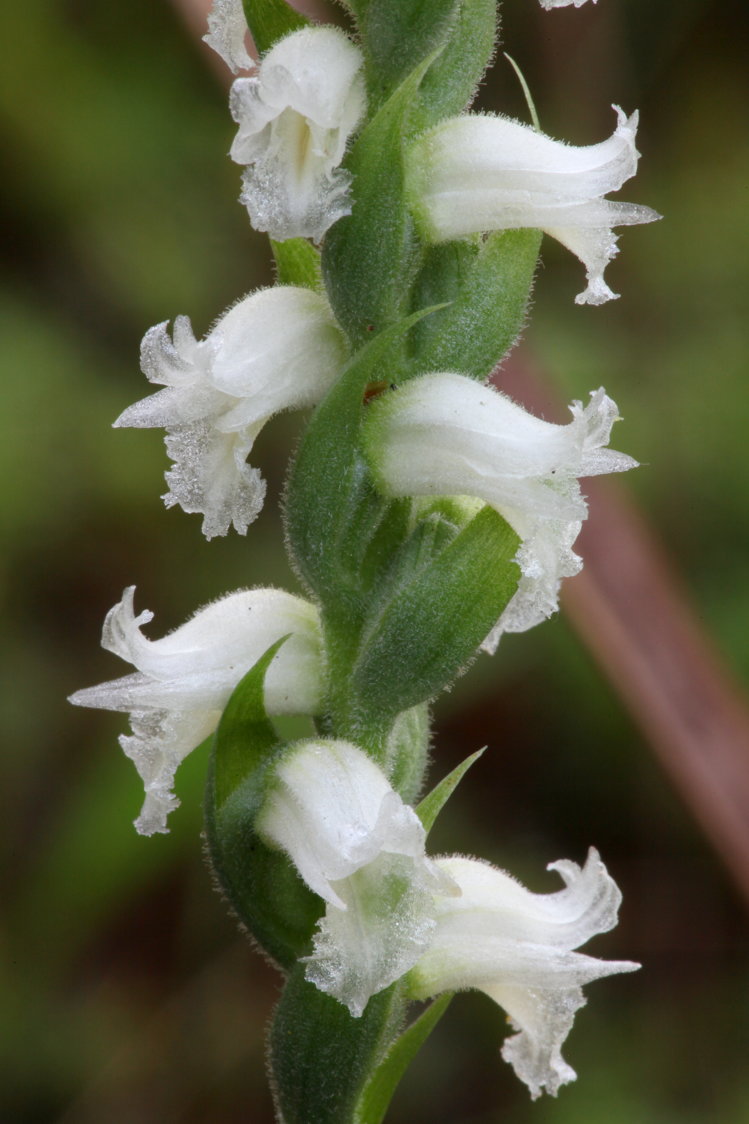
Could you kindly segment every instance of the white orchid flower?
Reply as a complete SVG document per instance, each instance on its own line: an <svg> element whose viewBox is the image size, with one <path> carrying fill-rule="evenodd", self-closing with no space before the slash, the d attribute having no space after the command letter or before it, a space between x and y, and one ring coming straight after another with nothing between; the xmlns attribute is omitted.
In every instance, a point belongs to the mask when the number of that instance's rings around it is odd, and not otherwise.
<svg viewBox="0 0 749 1124"><path fill-rule="evenodd" d="M133 735L122 735L119 743L134 763L145 785L145 804L134 826L143 835L167 831L166 817L180 803L172 791L175 772L182 760L215 730L228 697L243 676L279 638L289 635L270 663L265 678L265 705L269 714L314 714L320 703L322 690L321 645L318 611L311 603L280 590L260 588L235 592L201 609L186 623L160 639L148 640L140 629L154 617L148 610L134 615L134 587L129 587L105 619L101 646L136 666L136 673L74 693L70 701L77 705L129 712Z"/></svg>
<svg viewBox="0 0 749 1124"><path fill-rule="evenodd" d="M245 167L241 200L246 205L253 226L279 242L294 237L309 237L319 242L332 224L351 211L350 174L340 168L347 142L363 115L366 106L361 53L341 30L331 27L315 27L295 31L277 43L263 57L256 77L236 79L231 90L230 109L239 129L230 151L231 158Z"/></svg>
<svg viewBox="0 0 749 1124"><path fill-rule="evenodd" d="M556 611L561 578L577 573L583 564L572 548L588 511L577 477L623 471L637 465L633 458L606 448L612 426L618 417L616 404L599 388L585 408L578 401L571 404L572 421L566 425L555 425L535 417L501 393L466 376L447 372L419 376L370 404L366 432L368 454L378 482L387 494L398 496L461 495L476 497L493 506L511 525L523 542L516 558L522 572L518 589L483 647L493 652L503 631L525 631Z"/></svg>
<svg viewBox="0 0 749 1124"><path fill-rule="evenodd" d="M113 424L117 427L166 427L166 447L174 465L166 474L169 490L163 498L167 506L204 514L202 529L207 538L226 534L231 525L242 534L261 511L266 487L259 472L245 462L257 436L270 416L287 409L315 405L339 374L345 360L345 342L325 298L306 288L278 286L249 294L225 313L202 342L195 339L188 317L176 317L172 341L165 322L149 329L141 345L141 367L150 381L167 387L127 408Z"/></svg>
<svg viewBox="0 0 749 1124"><path fill-rule="evenodd" d="M248 30L242 0L214 0L207 17L208 31L202 38L224 61L233 72L254 67L255 61L248 53L246 45Z"/></svg>
<svg viewBox="0 0 749 1124"><path fill-rule="evenodd" d="M648 207L605 199L605 193L617 190L635 173L639 155L635 147L638 113L627 116L616 106L617 126L611 138L599 144L579 147L562 143L508 117L468 114L441 122L416 141L408 157L411 202L428 238L434 241L457 239L483 231L517 228L540 228L566 246L581 260L587 271L588 287L575 298L577 303L600 304L616 296L603 279L604 268L618 251L612 227L649 222L661 217Z"/></svg>
<svg viewBox="0 0 749 1124"><path fill-rule="evenodd" d="M353 1016L360 1016L370 997L392 983L413 966L425 950L434 924L431 912L432 894L437 890L449 893L453 883L425 857L425 831L415 812L395 793L381 769L358 747L343 740L311 740L294 744L277 768L274 786L256 822L256 831L269 842L285 851L308 886L328 903L326 913L320 923L306 972L309 981L347 1006Z"/></svg>
<svg viewBox="0 0 749 1124"><path fill-rule="evenodd" d="M612 974L636 970L640 965L626 961L602 961L573 951L593 936L615 927L621 895L595 850L591 849L584 867L563 859L547 867L560 873L566 888L551 894L533 894L506 873L482 861L456 856L436 860L438 866L457 884L461 894L435 898L436 926L428 949L408 977L414 998L424 999L443 991L472 988L484 992L506 1011L517 1033L506 1041L501 1053L535 1098L545 1089L552 1094L577 1075L561 1056L561 1048L573 1024L575 1012L585 1004L581 985Z"/></svg>

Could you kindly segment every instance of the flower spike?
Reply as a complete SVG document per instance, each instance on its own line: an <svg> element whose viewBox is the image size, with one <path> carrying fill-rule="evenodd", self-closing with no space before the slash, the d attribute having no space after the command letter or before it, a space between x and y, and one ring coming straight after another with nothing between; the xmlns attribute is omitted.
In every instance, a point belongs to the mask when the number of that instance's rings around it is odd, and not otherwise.
<svg viewBox="0 0 749 1124"><path fill-rule="evenodd" d="M588 511L577 477L624 471L637 465L633 458L607 448L612 426L618 417L617 406L601 389L592 394L587 407L575 402L571 405L572 421L566 425L556 425L537 418L499 392L460 374L438 373L417 377L370 406L366 435L369 457L380 486L390 495L466 495L476 497L493 506L521 537L522 544L516 559L522 572L518 589L483 647L493 652L503 631L525 631L556 611L561 578L577 574L583 563L572 549Z"/></svg>
<svg viewBox="0 0 749 1124"><path fill-rule="evenodd" d="M566 888L553 894L533 894L506 873L480 860L455 856L436 860L437 865L456 882L461 894L435 899L436 925L429 948L409 976L413 997L424 999L446 990L473 988L481 990L506 1010L517 1033L504 1043L502 1055L528 1087L534 1100L544 1089L554 1096L561 1085L576 1079L575 1071L562 1059L561 1048L573 1024L575 1012L585 1004L581 985L612 974L636 970L640 965L627 961L603 961L572 951L595 935L615 927L621 895L595 850L591 849L584 867L563 859L546 868L560 873Z"/></svg>
<svg viewBox="0 0 749 1124"><path fill-rule="evenodd" d="M361 53L341 31L332 27L313 27L294 32L282 39L262 59L256 77L236 79L231 91L230 110L239 128L229 154L234 161L245 166L241 200L246 206L253 226L279 242L294 237L309 237L319 242L332 224L352 210L348 190L352 177L340 168L348 140L364 114L365 100Z"/></svg>
<svg viewBox="0 0 749 1124"><path fill-rule="evenodd" d="M262 507L266 486L258 471L245 463L258 434L272 414L317 403L339 373L345 358L345 344L326 299L309 289L281 285L249 294L223 315L203 341L196 341L188 317L177 317L171 340L165 322L148 330L141 346L141 367L150 381L166 387L126 409L114 423L115 427L166 427L166 447L174 466L165 475L170 488L164 497L167 508L178 504L184 511L204 514L202 529L207 539L227 533L231 525L243 535Z"/></svg>
<svg viewBox="0 0 749 1124"><path fill-rule="evenodd" d="M166 817L180 803L172 791L175 772L182 760L215 730L225 704L237 683L276 641L290 634L269 665L265 681L265 704L269 714L312 714L319 708L322 689L319 619L316 607L300 598L276 589L255 589L235 592L199 610L189 621L159 640L148 640L140 629L154 617L148 610L134 615L134 587L129 587L105 619L101 646L136 666L136 673L74 693L69 700L77 705L129 712L133 733L119 738L123 750L132 759L145 785L146 799L135 827L144 836L167 831Z"/></svg>
<svg viewBox="0 0 749 1124"><path fill-rule="evenodd" d="M444 121L416 141L409 155L409 176L413 207L431 241L444 241L490 230L532 227L545 231L568 248L581 260L587 271L588 287L575 298L576 303L601 304L617 296L602 279L605 267L618 251L612 227L652 222L661 216L648 207L604 199L605 193L617 190L635 174L639 155L634 145L639 114L628 117L616 105L617 125L611 137L600 144L578 147L564 144L508 117L469 114Z"/></svg>
<svg viewBox="0 0 749 1124"><path fill-rule="evenodd" d="M345 1004L354 1016L360 1016L370 997L401 977L423 954L434 924L431 914L431 894L453 892L452 880L425 857L425 831L413 809L405 805L376 764L358 746L339 740L296 742L277 768L275 784L255 826L263 838L286 852L309 887L328 903L318 930L305 975L319 988Z"/></svg>

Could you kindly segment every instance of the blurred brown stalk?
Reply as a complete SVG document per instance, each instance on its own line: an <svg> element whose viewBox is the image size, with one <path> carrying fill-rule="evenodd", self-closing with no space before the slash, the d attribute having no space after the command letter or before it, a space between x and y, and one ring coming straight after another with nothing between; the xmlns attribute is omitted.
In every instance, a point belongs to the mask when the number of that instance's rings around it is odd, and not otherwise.
<svg viewBox="0 0 749 1124"><path fill-rule="evenodd" d="M609 480L593 479L582 481L591 512L576 546L584 561L583 573L563 584L563 608L707 836L722 857L745 896L749 899L749 706L695 614L676 569L654 531L622 485ZM546 378L527 359L513 359L502 372L501 388L538 414L561 417L563 411Z"/></svg>

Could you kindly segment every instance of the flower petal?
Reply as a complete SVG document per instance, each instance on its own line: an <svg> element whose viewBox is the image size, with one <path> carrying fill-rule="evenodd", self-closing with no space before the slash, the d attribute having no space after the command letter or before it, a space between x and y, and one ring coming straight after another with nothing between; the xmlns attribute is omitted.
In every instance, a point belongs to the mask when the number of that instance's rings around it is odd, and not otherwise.
<svg viewBox="0 0 749 1124"><path fill-rule="evenodd" d="M229 155L238 163L246 165L241 201L246 205L253 225L277 240L307 236L319 242L329 227L352 208L348 194L351 176L339 167L349 138L366 109L361 53L339 29L319 26L295 32L280 41L264 57L255 78L237 80L231 89L230 110L239 127Z"/></svg>
<svg viewBox="0 0 749 1124"><path fill-rule="evenodd" d="M366 753L351 743L339 740L297 742L277 768L275 785L257 822L257 830L289 855L305 882L325 900L342 910L346 906L331 885L348 877L377 857L382 851L415 857L424 854L425 832L413 809L407 807L393 790L383 772Z"/></svg>
<svg viewBox="0 0 749 1124"><path fill-rule="evenodd" d="M426 950L435 924L431 914L432 897L428 873L411 857L382 851L374 860L334 886L343 908L328 907L315 935L313 952L307 959L306 977L320 989L343 1003L355 1018L362 1014L369 999L405 974Z"/></svg>
<svg viewBox="0 0 749 1124"><path fill-rule="evenodd" d="M247 51L246 42L248 31L242 0L213 0L212 7L207 17L208 31L202 38L225 62L232 71L251 68L256 64Z"/></svg>

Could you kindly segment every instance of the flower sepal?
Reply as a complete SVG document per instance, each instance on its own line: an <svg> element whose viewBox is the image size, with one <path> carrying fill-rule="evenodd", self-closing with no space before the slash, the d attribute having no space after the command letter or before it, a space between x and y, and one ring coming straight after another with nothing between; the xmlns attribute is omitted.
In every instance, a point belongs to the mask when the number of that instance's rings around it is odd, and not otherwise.
<svg viewBox="0 0 749 1124"><path fill-rule="evenodd" d="M412 114L418 102L420 83L434 58L428 55L407 77L362 129L344 163L353 180L353 205L351 211L330 229L323 244L322 264L328 295L336 315L356 347L364 344L374 332L379 332L402 319L409 311L410 287L419 264L420 250L406 200L402 150L405 138L413 131Z"/></svg>
<svg viewBox="0 0 749 1124"><path fill-rule="evenodd" d="M425 306L444 302L446 307L421 321L413 330L411 339L421 370L454 370L481 380L486 379L517 342L525 322L542 235L537 230L525 229L490 233L485 239L441 244L430 247L414 288L416 305Z"/></svg>
<svg viewBox="0 0 749 1124"><path fill-rule="evenodd" d="M472 99L493 52L496 32L496 0L419 0L418 4L401 0L378 0L377 4L346 0L356 15L363 50L369 64L371 97L376 101L384 99L428 56L434 56L419 92L419 111L423 128L449 114L461 112Z"/></svg>
<svg viewBox="0 0 749 1124"><path fill-rule="evenodd" d="M521 573L514 560L520 540L505 518L486 505L449 541L442 544L435 534L445 522L434 514L421 519L394 558L390 581L373 595L363 629L363 638L350 679L350 689L363 713L395 714L433 698L451 684L473 659L486 636L516 593Z"/></svg>
<svg viewBox="0 0 749 1124"><path fill-rule="evenodd" d="M403 505L393 505L375 492L361 449L361 430L367 412L367 386L387 386L401 376L393 356L415 323L434 310L421 310L378 334L354 356L316 410L304 434L291 468L284 507L287 540L298 571L324 603L329 596L332 607L338 606L341 583L359 595L367 594L372 568L367 565L367 555L375 540L378 558L395 550L407 531L402 515Z"/></svg>
<svg viewBox="0 0 749 1124"><path fill-rule="evenodd" d="M311 26L311 21L285 0L242 0L245 14L252 37L259 52L265 53L279 40L291 33Z"/></svg>

